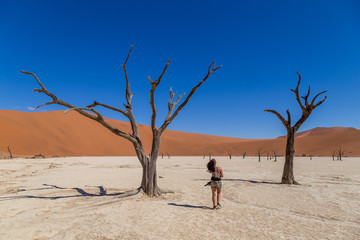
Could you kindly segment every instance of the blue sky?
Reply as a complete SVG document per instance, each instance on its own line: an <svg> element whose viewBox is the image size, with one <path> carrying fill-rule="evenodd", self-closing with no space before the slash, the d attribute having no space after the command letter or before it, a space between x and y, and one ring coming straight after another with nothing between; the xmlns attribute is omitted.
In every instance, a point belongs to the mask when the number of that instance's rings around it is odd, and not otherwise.
<svg viewBox="0 0 360 240"><path fill-rule="evenodd" d="M262 112L268 108L284 113L289 108L295 121L300 115L300 109L290 88L296 88L298 70L303 76L301 93L305 94L310 83L314 94L327 89L328 99L314 111L299 131L317 127L343 126L360 128L360 94L360 2L356 0L332 1L269 1L265 0L243 1L47 1L32 1L0 0L0 80L1 84L0 109L28 111L50 99L46 96L31 91L38 86L32 77L19 73L19 70L31 71L37 75L46 87L60 98L78 106L84 106L95 100L119 107L125 102L124 93L125 82L121 67L132 44L134 49L127 66L132 89L135 94L133 100L134 114L138 123L149 125L151 112L149 101L150 84L147 79L147 74L156 79L168 60L173 59L156 93L159 125L166 114L170 86L179 93L188 92L205 75L209 64L215 59L223 68L214 73L208 81L198 90L189 103L169 127L169 129L242 138L271 138L286 134L280 121L272 114ZM121 115L104 110L105 117L125 120ZM63 109L53 105L39 109L48 111Z"/></svg>

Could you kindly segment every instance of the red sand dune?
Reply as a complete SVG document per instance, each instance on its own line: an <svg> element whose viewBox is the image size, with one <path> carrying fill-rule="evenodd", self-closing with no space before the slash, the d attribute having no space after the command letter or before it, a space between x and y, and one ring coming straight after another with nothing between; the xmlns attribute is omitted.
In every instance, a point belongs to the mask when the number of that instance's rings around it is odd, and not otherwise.
<svg viewBox="0 0 360 240"><path fill-rule="evenodd" d="M65 114L61 111L45 112L24 112L5 110L0 110L0 152L7 155L7 146L11 147L13 154L19 156L32 156L40 153L46 156L124 156L135 155L133 147L128 141L117 136L95 122L82 116L75 112ZM274 139L243 139L182 132L166 130L163 136L160 150L166 157L167 153L174 156L189 156L209 154L216 155L241 155L244 151L249 155L254 155L259 147L263 147L264 151L270 152L274 149L278 150L280 154L284 154L285 144L285 138L281 137ZM346 151L345 156L360 156L360 130L352 128L333 127L335 128L317 128L304 132L298 133L296 141L296 155L309 154L316 156L329 156L332 150L341 147ZM150 127L143 125L139 125L139 130L145 148L148 154L150 150L152 133ZM129 123L109 119L111 124L120 128L130 133Z"/></svg>

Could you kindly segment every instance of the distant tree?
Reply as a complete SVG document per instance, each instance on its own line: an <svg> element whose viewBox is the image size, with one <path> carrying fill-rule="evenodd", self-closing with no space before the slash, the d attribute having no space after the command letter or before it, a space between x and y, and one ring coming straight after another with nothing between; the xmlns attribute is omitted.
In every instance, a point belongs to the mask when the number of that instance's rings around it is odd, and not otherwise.
<svg viewBox="0 0 360 240"><path fill-rule="evenodd" d="M163 160L164 155L165 154L161 153L162 158Z"/></svg>
<svg viewBox="0 0 360 240"><path fill-rule="evenodd" d="M304 100L304 105L301 101L299 94L299 87L301 80L301 74L297 73L299 78L297 86L295 90L291 89L291 91L295 93L296 99L302 111L302 115L300 119L296 122L294 126L291 126L291 118L289 110L287 110L287 120L280 114L276 111L267 109L263 111L268 112L275 114L280 120L283 124L287 130L287 141L286 146L285 163L281 183L286 184L299 184L294 180L293 169L293 161L295 149L294 150L295 142L295 134L303 123L306 121L314 109L320 105L325 101L327 97L320 101L315 104L316 98L327 91L321 92L314 97L309 104L308 98L310 94L310 85L306 95L302 97Z"/></svg>
<svg viewBox="0 0 360 240"><path fill-rule="evenodd" d="M266 152L267 160L269 160L270 156L268 151Z"/></svg>
<svg viewBox="0 0 360 240"><path fill-rule="evenodd" d="M231 152L228 151L228 155L230 160L232 159L232 155Z"/></svg>
<svg viewBox="0 0 360 240"><path fill-rule="evenodd" d="M274 160L275 163L277 161L278 153L278 149L272 149Z"/></svg>
<svg viewBox="0 0 360 240"><path fill-rule="evenodd" d="M8 146L7 149L8 150L10 159L14 158L13 157L10 146Z"/></svg>
<svg viewBox="0 0 360 240"><path fill-rule="evenodd" d="M311 160L312 160L313 155L311 154L309 154L310 161Z"/></svg>
<svg viewBox="0 0 360 240"><path fill-rule="evenodd" d="M336 150L333 149L331 152L331 154L333 161L335 161L335 157L337 153Z"/></svg>
<svg viewBox="0 0 360 240"><path fill-rule="evenodd" d="M263 147L259 147L256 149L256 153L258 157L258 162L262 161L261 160L261 156L264 154Z"/></svg>
<svg viewBox="0 0 360 240"><path fill-rule="evenodd" d="M170 157L171 157L169 153L167 153L168 159L170 159Z"/></svg>
<svg viewBox="0 0 360 240"><path fill-rule="evenodd" d="M170 99L168 103L168 113L163 123L160 127L156 127L157 110L155 106L155 90L159 85L171 61L168 61L158 79L154 81L148 76L151 85L150 94L150 105L152 110L151 123L152 135L153 133L151 152L148 157L145 153L143 145L133 113L133 108L131 102L134 95L131 92L130 85L126 68L126 65L131 53L133 46L131 48L123 65L122 66L125 75L126 85L125 95L126 97L125 110L101 103L96 101L86 107L77 107L59 99L59 98L52 93L48 91L35 74L29 72L21 71L23 73L31 75L36 79L41 88L33 90L42 93L43 93L52 98L52 101L38 106L36 109L41 106L53 104L57 104L75 111L88 118L97 122L118 136L124 138L132 143L138 159L141 164L143 169L141 187L146 194L150 196L156 196L161 195L162 192L158 186L157 181L157 169L156 165L160 147L161 137L163 133L170 124L189 101L197 89L217 70L221 67L215 67L215 62L211 63L204 78L192 89L184 101L175 109L176 106L185 93L178 97L174 103L173 99L176 93L170 89ZM131 125L132 133L128 133L111 125L95 108L98 106L103 107L120 113L128 118Z"/></svg>
<svg viewBox="0 0 360 240"><path fill-rule="evenodd" d="M342 148L343 147L339 147L337 151L337 160L342 161L342 158L345 152Z"/></svg>
<svg viewBox="0 0 360 240"><path fill-rule="evenodd" d="M245 152L244 151L242 155L243 159L245 159L247 153Z"/></svg>

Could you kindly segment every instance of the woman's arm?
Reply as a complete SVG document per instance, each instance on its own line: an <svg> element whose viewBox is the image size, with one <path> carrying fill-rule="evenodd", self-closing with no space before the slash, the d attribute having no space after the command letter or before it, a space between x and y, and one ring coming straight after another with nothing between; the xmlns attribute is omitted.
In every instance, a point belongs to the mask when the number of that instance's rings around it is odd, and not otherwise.
<svg viewBox="0 0 360 240"><path fill-rule="evenodd" d="M221 177L225 177L224 176L221 166L220 168L219 166L218 171L219 172Z"/></svg>

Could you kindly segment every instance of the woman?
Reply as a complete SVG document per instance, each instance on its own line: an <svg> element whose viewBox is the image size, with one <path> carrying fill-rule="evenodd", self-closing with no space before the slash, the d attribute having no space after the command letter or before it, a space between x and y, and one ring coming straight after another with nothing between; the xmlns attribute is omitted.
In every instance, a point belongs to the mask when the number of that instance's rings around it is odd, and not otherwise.
<svg viewBox="0 0 360 240"><path fill-rule="evenodd" d="M215 159L211 159L207 165L208 172L209 171L212 175L211 180L212 200L213 204L213 208L214 210L222 208L221 207L220 203L221 195L221 191L222 185L221 178L225 176L224 175L223 172L221 168L217 166L217 163Z"/></svg>

